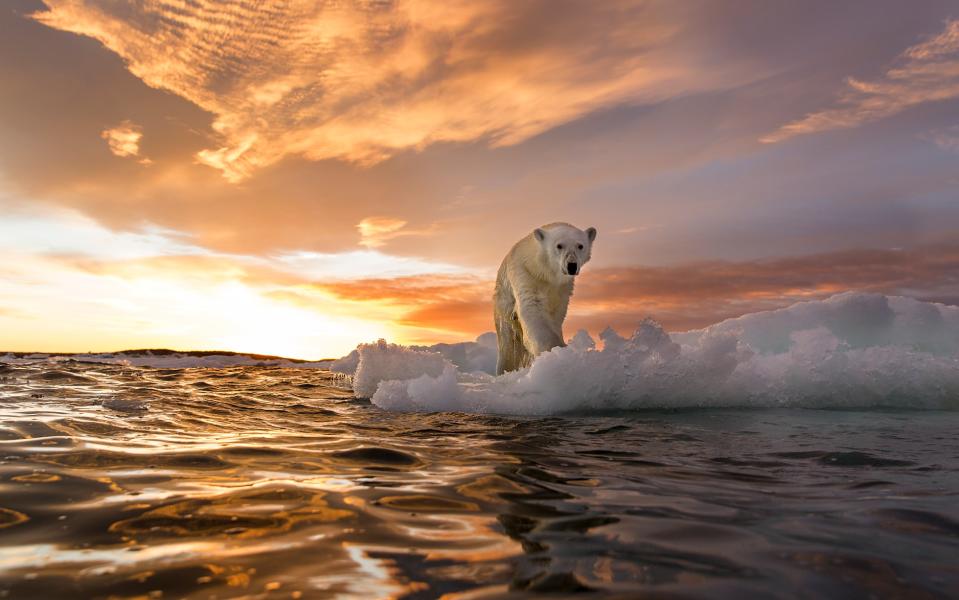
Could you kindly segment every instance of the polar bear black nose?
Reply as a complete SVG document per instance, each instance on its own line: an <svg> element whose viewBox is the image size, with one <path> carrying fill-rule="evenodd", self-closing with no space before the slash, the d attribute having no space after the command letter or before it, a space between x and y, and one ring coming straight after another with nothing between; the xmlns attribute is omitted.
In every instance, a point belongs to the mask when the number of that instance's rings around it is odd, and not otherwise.
<svg viewBox="0 0 959 600"><path fill-rule="evenodd" d="M567 271L569 275L576 275L578 267L577 263L573 262L569 262L568 264L567 262Z"/></svg>

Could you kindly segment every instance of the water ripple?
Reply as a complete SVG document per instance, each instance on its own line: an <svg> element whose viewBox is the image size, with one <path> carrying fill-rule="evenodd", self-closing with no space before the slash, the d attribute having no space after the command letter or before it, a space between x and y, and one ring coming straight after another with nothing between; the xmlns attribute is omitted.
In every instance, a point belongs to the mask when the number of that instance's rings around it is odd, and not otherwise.
<svg viewBox="0 0 959 600"><path fill-rule="evenodd" d="M680 597L790 596L799 588L819 596L949 597L959 586L954 558L959 550L959 442L955 436L959 415L948 412L745 410L681 411L539 419L452 414L391 414L354 397L331 373L283 368L153 369L111 365L36 362L0 368L0 596L15 598L98 597L214 597L476 598L591 592L623 597L650 594Z"/></svg>

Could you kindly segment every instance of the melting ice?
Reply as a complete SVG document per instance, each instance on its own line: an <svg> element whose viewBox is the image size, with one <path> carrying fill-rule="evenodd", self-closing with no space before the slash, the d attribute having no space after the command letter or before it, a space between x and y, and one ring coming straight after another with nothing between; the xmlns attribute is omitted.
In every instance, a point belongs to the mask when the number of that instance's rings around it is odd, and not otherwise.
<svg viewBox="0 0 959 600"><path fill-rule="evenodd" d="M495 337L485 334L475 342L426 348L411 348L379 342L359 346L355 352L334 364L333 369L352 373L355 393L386 409L404 411L450 411L536 415L578 411L717 406L864 407L876 406L943 409L959 409L959 308L905 298L847 292L822 301L804 302L779 310L749 314L699 330L670 334L649 318L627 339L609 328L601 334L601 349L584 330L576 334L567 346L540 355L529 368L495 377L482 371L489 370L495 357Z"/></svg>

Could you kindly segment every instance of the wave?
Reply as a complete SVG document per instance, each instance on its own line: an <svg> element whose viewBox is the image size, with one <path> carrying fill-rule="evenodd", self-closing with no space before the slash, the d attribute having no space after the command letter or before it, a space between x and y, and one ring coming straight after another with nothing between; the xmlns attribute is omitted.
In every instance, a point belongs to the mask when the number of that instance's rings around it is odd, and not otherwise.
<svg viewBox="0 0 959 600"><path fill-rule="evenodd" d="M823 300L798 303L783 309L749 314L699 330L669 334L654 321L646 319L628 339L609 328L600 335L602 348L584 331L578 332L568 345L539 355L530 367L497 377L477 371L470 372L440 352L379 342L360 345L344 371L355 365L354 392L384 409L402 411L449 411L525 415L544 415L569 412L700 407L796 407L841 408L888 407L936 409L959 409L959 308L907 298L849 292Z"/></svg>

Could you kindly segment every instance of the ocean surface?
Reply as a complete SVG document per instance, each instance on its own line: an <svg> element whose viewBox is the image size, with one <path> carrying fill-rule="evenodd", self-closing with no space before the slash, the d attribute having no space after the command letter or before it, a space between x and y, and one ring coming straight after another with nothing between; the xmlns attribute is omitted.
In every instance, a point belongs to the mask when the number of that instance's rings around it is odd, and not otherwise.
<svg viewBox="0 0 959 600"><path fill-rule="evenodd" d="M765 408L598 411L539 417L452 413L391 412L355 397L346 378L323 370L266 366L173 369L25 360L0 367L0 598L492 598L594 592L590 597L749 598L953 598L959 595L959 410Z"/></svg>

